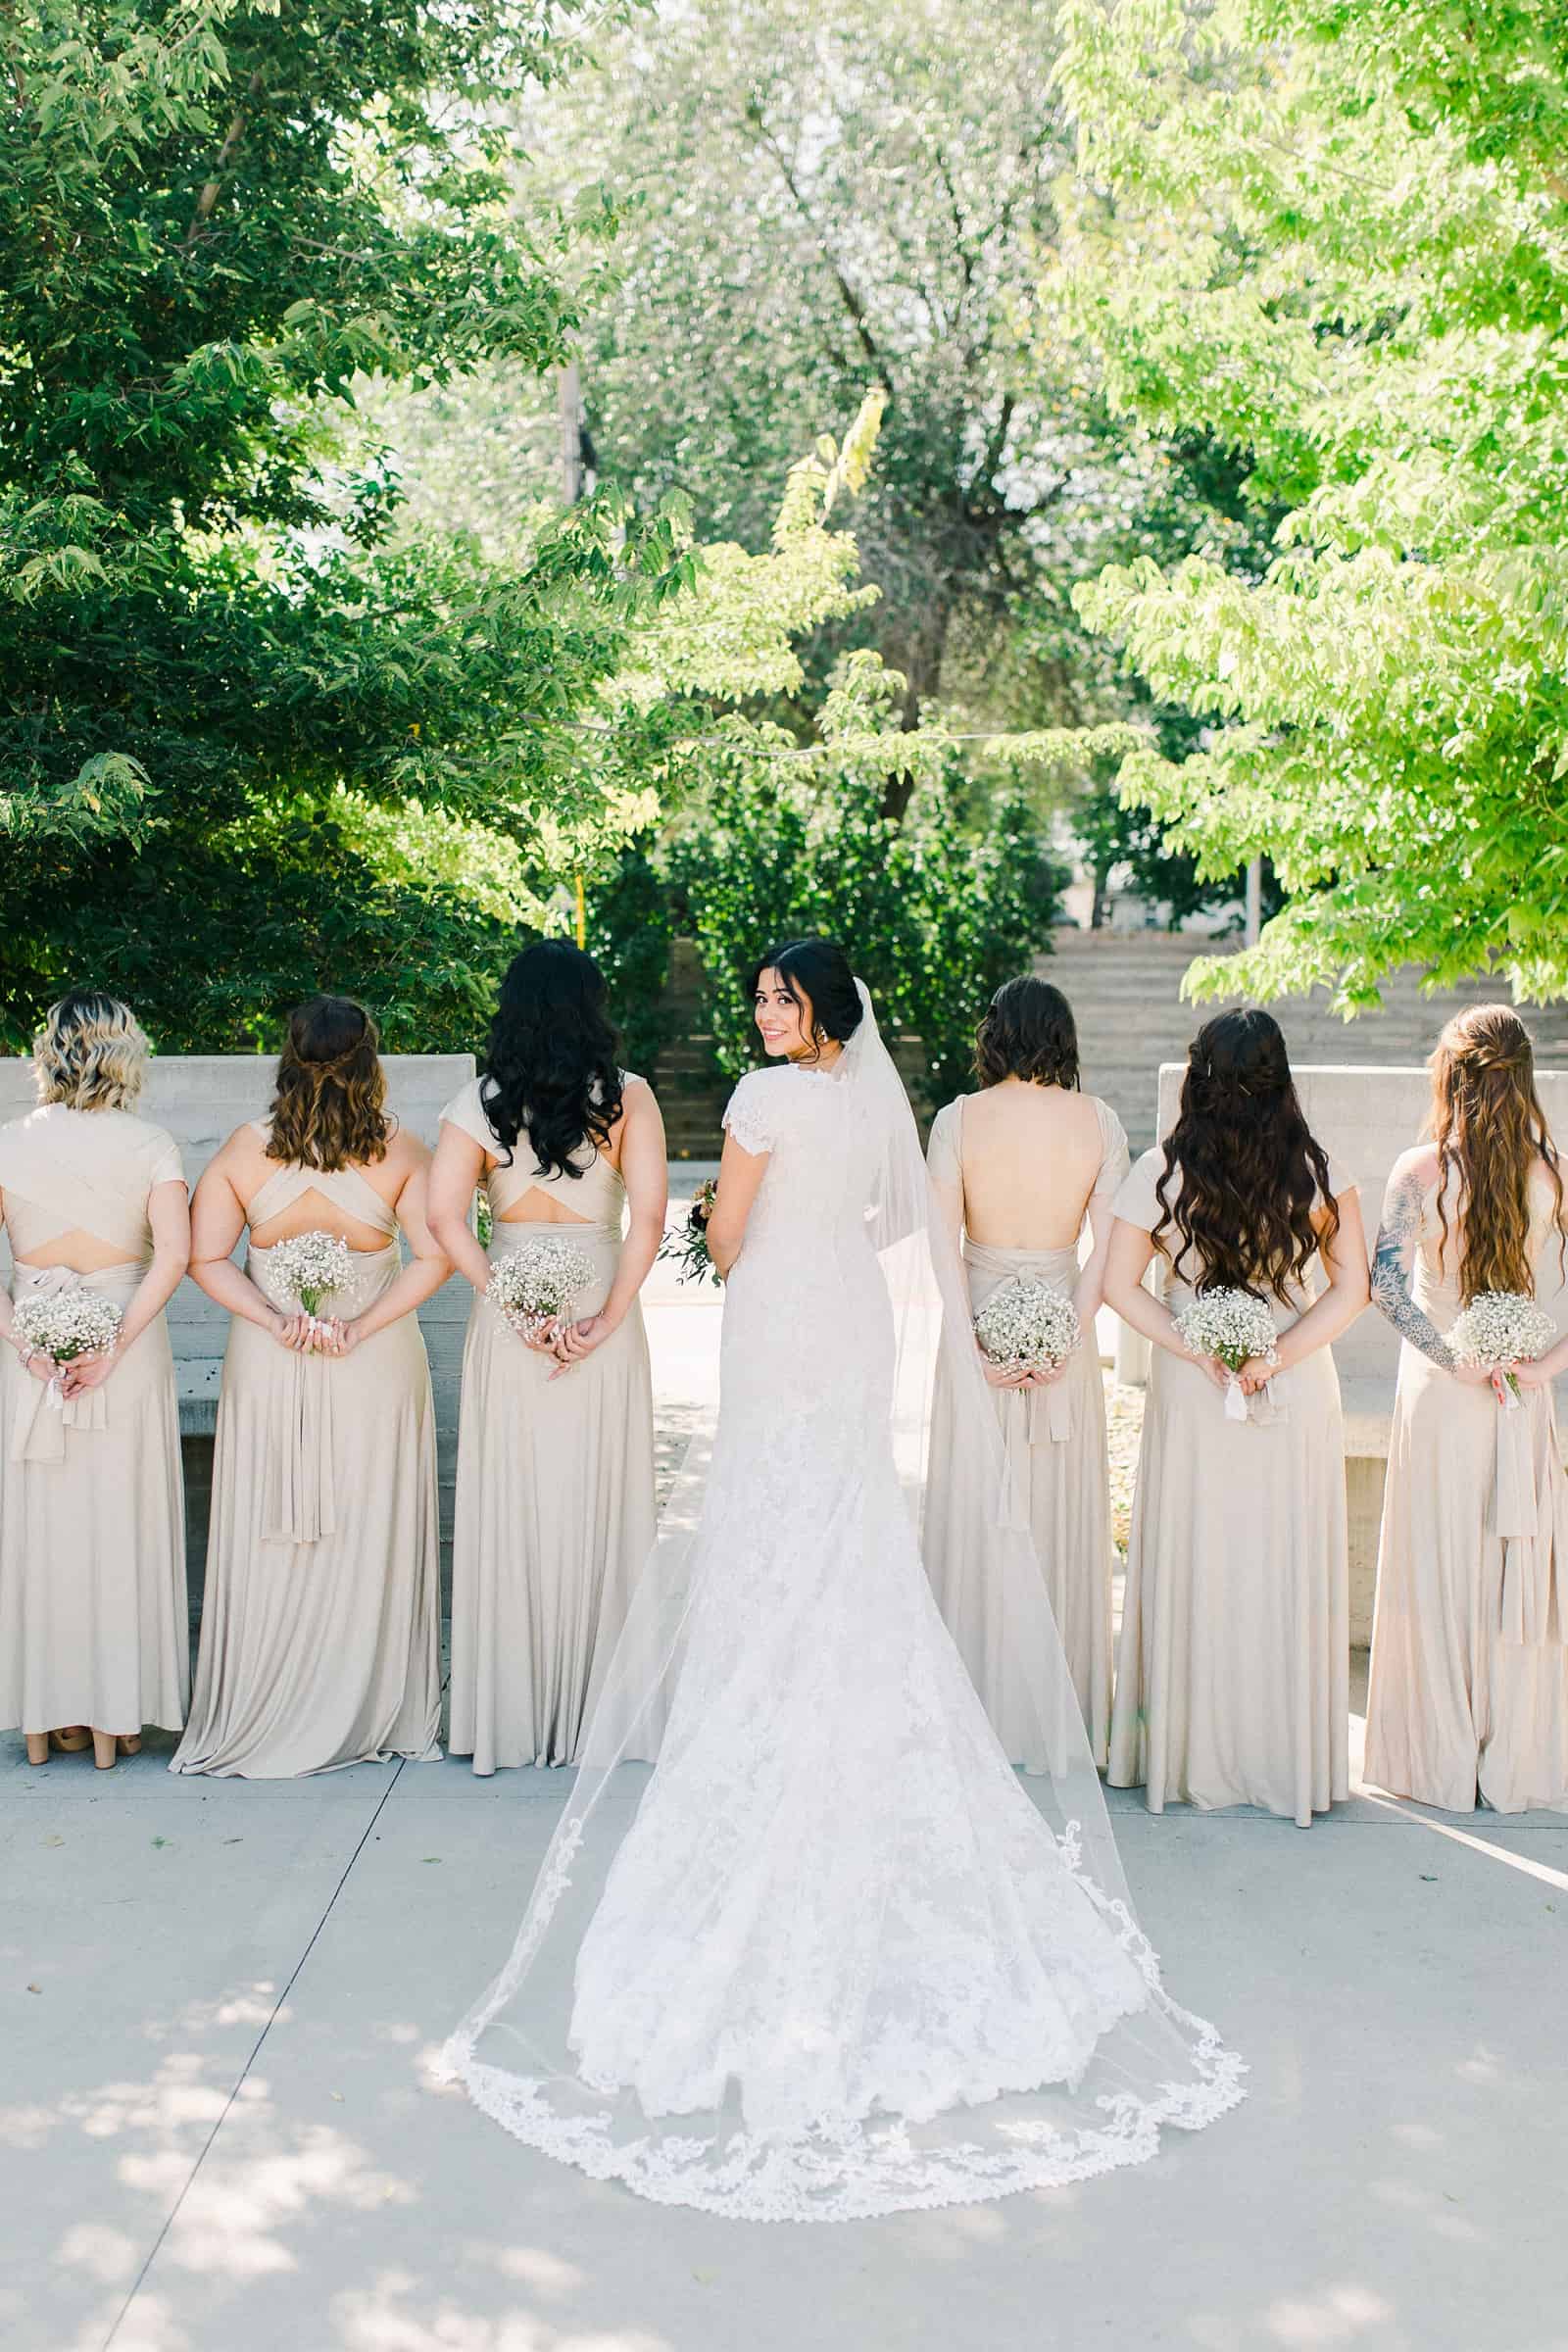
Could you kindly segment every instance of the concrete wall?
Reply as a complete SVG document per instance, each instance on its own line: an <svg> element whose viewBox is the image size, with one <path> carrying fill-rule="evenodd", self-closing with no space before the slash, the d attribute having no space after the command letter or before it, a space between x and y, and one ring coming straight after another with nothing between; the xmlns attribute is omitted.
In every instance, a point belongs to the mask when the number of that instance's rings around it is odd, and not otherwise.
<svg viewBox="0 0 1568 2352"><path fill-rule="evenodd" d="M275 1063L271 1055L154 1056L138 1110L175 1136L192 1188L214 1153L234 1128L268 1110ZM211 1446L227 1317L187 1279L172 1300L168 1316L179 1381L188 1514L187 1534L193 1613L199 1602L211 1482ZM429 1356L437 1420L443 1546L450 1545L461 1358L470 1295L466 1284L455 1276L419 1311ZM441 1106L475 1073L472 1055L384 1055L390 1108L433 1149ZM0 1058L0 1122L33 1108L36 1097L30 1061ZM0 1262L9 1268L9 1254L0 1236Z"/></svg>

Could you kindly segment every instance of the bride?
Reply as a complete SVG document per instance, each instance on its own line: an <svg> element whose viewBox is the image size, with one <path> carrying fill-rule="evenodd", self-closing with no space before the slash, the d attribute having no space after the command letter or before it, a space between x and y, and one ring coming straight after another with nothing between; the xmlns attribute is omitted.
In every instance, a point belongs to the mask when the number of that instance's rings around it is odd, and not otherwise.
<svg viewBox="0 0 1568 2352"><path fill-rule="evenodd" d="M772 951L754 979L757 1027L775 1066L745 1077L733 1094L709 1247L726 1281L720 1412L710 1453L693 1447L583 1740L577 1777L506 1968L445 2047L442 2072L525 2143L654 2199L750 2219L853 2219L1067 2182L1154 2156L1162 2123L1200 2128L1241 2098L1241 2061L1163 1991L1154 1955L1133 1920L1075 1698L974 1349L957 1259L930 1215L918 1133L866 995L838 947L811 938ZM942 1621L920 1563L918 1527L931 1373L944 1347L963 1444L995 1507L983 1544L1006 1623L1024 1754L1004 1755Z"/></svg>

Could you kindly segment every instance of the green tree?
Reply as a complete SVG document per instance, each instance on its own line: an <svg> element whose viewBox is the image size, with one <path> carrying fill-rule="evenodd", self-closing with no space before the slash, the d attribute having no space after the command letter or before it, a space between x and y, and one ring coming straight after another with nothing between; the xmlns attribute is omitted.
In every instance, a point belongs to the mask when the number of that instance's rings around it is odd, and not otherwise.
<svg viewBox="0 0 1568 2352"><path fill-rule="evenodd" d="M1413 960L1442 982L1495 969L1527 1000L1568 991L1568 17L1546 0L1477 12L1437 0L1063 0L1060 84L1077 118L1085 191L1054 293L1097 342L1112 405L1153 431L1196 428L1247 454L1252 496L1285 510L1267 575L1251 582L1198 553L1166 571L1151 560L1117 566L1076 594L1089 624L1122 643L1155 696L1186 707L1207 729L1200 748L1174 761L1146 742L1122 765L1123 790L1160 815L1202 875L1220 876L1256 852L1271 855L1288 900L1250 955L1194 967L1194 993L1279 992L1326 981L1347 1010L1376 1002L1379 976Z"/></svg>
<svg viewBox="0 0 1568 2352"><path fill-rule="evenodd" d="M691 575L668 515L640 524L611 505L549 523L504 567L460 542L389 538L396 492L352 416L361 370L426 385L499 354L532 370L552 363L575 315L560 270L564 227L531 237L518 220L486 102L574 61L551 0L459 0L452 8L386 11L369 0L322 0L307 14L261 0L30 0L0 18L6 103L0 211L0 915L7 937L0 1032L15 1047L51 992L87 973L136 996L168 1044L245 1045L288 998L330 978L391 1005L393 1041L439 1038L472 1002L474 950L517 911L502 881L510 845L536 845L548 827L616 827L576 721L622 661L636 611Z"/></svg>

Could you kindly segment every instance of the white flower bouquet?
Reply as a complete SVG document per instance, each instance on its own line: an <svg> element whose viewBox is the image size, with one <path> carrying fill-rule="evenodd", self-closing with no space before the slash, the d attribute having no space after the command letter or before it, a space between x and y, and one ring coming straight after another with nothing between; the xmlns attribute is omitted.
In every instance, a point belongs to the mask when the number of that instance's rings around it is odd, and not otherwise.
<svg viewBox="0 0 1568 2352"><path fill-rule="evenodd" d="M1251 1293L1234 1288L1218 1288L1199 1293L1175 1319L1176 1331L1186 1347L1196 1354L1209 1356L1224 1364L1231 1375L1224 1405L1227 1417L1241 1422L1249 1419L1248 1400L1235 1376L1250 1357L1273 1363L1277 1360L1277 1330L1269 1307Z"/></svg>
<svg viewBox="0 0 1568 2352"><path fill-rule="evenodd" d="M347 1289L353 1278L353 1256L346 1241L318 1229L281 1241L269 1252L268 1271L270 1285L283 1298L293 1301L314 1324L323 1300Z"/></svg>
<svg viewBox="0 0 1568 2352"><path fill-rule="evenodd" d="M1478 1293L1455 1320L1448 1334L1449 1348L1459 1363L1504 1374L1510 1409L1520 1401L1519 1386L1508 1367L1520 1361L1533 1361L1547 1350L1555 1335L1555 1327L1546 1312L1528 1295L1503 1292Z"/></svg>
<svg viewBox="0 0 1568 2352"><path fill-rule="evenodd" d="M492 1267L485 1296L512 1327L533 1340L543 1336L550 1325L565 1317L578 1295L592 1284L596 1270L593 1257L582 1246L560 1234L540 1233L506 1252Z"/></svg>
<svg viewBox="0 0 1568 2352"><path fill-rule="evenodd" d="M1028 1277L1014 1276L1000 1285L975 1317L974 1329L979 1347L990 1361L1012 1372L1055 1369L1078 1348L1082 1337L1079 1319L1071 1300Z"/></svg>
<svg viewBox="0 0 1568 2352"><path fill-rule="evenodd" d="M48 1402L58 1410L64 1404L58 1375L59 1368L80 1358L102 1356L116 1346L122 1322L122 1310L115 1302L83 1287L43 1294L24 1295L15 1303L14 1332L24 1347L48 1355L57 1369L47 1388Z"/></svg>

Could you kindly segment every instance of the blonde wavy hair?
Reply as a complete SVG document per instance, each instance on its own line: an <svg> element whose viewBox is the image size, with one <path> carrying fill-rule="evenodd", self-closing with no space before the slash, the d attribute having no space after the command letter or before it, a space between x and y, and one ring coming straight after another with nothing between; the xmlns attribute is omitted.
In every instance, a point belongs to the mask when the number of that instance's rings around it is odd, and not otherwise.
<svg viewBox="0 0 1568 2352"><path fill-rule="evenodd" d="M149 1040L128 1005L104 992L85 990L70 992L52 1006L33 1042L32 1054L39 1102L87 1111L129 1108L141 1095L150 1049Z"/></svg>
<svg viewBox="0 0 1568 2352"><path fill-rule="evenodd" d="M1529 1249L1532 1215L1531 1186L1538 1165L1544 1164L1555 1192L1553 1222L1558 1236L1560 1263L1568 1232L1563 1182L1558 1157L1536 1087L1531 1035L1511 1007L1504 1004L1481 1004L1457 1013L1446 1026L1429 1060L1433 1097L1428 1131L1438 1147L1441 1253L1446 1259L1449 1240L1447 1205L1450 1173L1459 1176L1459 1287L1465 1303L1484 1293L1501 1291L1532 1296L1535 1286Z"/></svg>
<svg viewBox="0 0 1568 2352"><path fill-rule="evenodd" d="M293 1010L279 1059L270 1116L269 1158L326 1171L382 1160L386 1153L392 1124L384 1110L385 1080L378 1054L378 1032L368 1013L352 999L320 995Z"/></svg>

